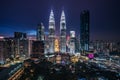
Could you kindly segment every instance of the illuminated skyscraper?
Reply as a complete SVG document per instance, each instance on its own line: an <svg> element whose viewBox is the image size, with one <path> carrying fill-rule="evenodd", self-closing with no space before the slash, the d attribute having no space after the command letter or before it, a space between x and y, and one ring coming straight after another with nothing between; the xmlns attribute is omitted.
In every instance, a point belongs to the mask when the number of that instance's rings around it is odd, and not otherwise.
<svg viewBox="0 0 120 80"><path fill-rule="evenodd" d="M87 51L89 50L89 34L90 36L89 31L89 11L85 10L81 13L80 18L80 39L81 49Z"/></svg>
<svg viewBox="0 0 120 80"><path fill-rule="evenodd" d="M42 23L40 24L38 24L37 33L37 40L40 41L44 41L45 36L44 35L44 27Z"/></svg>
<svg viewBox="0 0 120 80"><path fill-rule="evenodd" d="M70 45L69 43L70 47L68 48L70 48L70 52L71 54L75 54L75 31L70 31Z"/></svg>
<svg viewBox="0 0 120 80"><path fill-rule="evenodd" d="M60 52L65 53L66 51L66 25L65 14L63 10L62 12L60 22Z"/></svg>
<svg viewBox="0 0 120 80"><path fill-rule="evenodd" d="M55 22L53 10L52 9L50 14L49 21L49 51L50 53L54 53L54 46L55 34Z"/></svg>

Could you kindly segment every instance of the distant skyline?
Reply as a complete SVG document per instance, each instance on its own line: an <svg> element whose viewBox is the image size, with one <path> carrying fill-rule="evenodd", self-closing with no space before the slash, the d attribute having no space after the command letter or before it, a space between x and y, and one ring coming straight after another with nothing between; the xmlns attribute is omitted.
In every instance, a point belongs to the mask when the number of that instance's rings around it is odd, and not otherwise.
<svg viewBox="0 0 120 80"><path fill-rule="evenodd" d="M86 9L90 11L90 39L93 40L120 40L120 4L120 0L0 0L0 36L13 36L14 32L25 32L30 35L34 35L37 28L37 24L41 23L42 22L44 24L45 28L45 32L48 32L49 17L51 8L53 9L55 17L56 32L58 36L60 29L59 31L60 25L60 18L62 10L63 9L64 9L66 17L66 20L67 34L69 34L69 31L72 30L76 31L76 34L79 35L80 33L80 15L81 11L86 10Z"/></svg>

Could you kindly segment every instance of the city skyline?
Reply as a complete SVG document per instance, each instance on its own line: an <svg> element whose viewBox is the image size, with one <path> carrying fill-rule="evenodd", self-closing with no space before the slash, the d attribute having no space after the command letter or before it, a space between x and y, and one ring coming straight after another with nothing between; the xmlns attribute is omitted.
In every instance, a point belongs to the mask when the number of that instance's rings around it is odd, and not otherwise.
<svg viewBox="0 0 120 80"><path fill-rule="evenodd" d="M0 23L0 36L13 36L13 33L17 31L21 32L25 32L29 34L35 34L37 28L37 24L41 23L42 22L45 26L45 32L49 32L48 28L49 20L49 16L51 8L53 8L54 13L55 17L55 24L57 32L57 36L60 32L59 33L60 27L59 21L60 23L60 17L62 9L64 9L66 16L66 20L67 34L71 34L68 32L71 30L77 31L76 32L78 35L80 32L80 15L81 11L88 9L90 12L90 39L93 40L91 39L97 40L95 39L104 40L120 40L119 36L120 32L119 33L120 27L118 26L120 26L119 22L120 14L119 16L120 11L117 6L118 4L119 6L119 1L111 1L113 0L105 1L98 1L92 0L91 2L87 0L83 1L75 1L69 0L69 3L68 0L63 1L59 1L59 3L55 0L50 0L46 2L45 0L37 1L39 0L33 1L32 0L26 1L22 1L24 0L18 1L13 0L11 1L6 1L6 2L2 0L0 3L1 3L0 14L1 14Z"/></svg>
<svg viewBox="0 0 120 80"><path fill-rule="evenodd" d="M120 0L0 0L0 80L119 80L120 78L120 19Z"/></svg>

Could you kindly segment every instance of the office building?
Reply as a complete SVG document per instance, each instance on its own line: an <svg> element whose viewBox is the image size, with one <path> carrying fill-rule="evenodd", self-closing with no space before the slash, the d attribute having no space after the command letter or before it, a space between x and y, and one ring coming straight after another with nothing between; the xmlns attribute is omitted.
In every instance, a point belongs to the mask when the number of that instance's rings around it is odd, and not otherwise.
<svg viewBox="0 0 120 80"><path fill-rule="evenodd" d="M29 49L28 44L29 46L29 39L28 41L26 33L19 32L15 32L14 35L14 40L15 46L14 44L15 48L15 56L18 57L18 56L24 58L28 57L29 56L28 52L29 54Z"/></svg>
<svg viewBox="0 0 120 80"><path fill-rule="evenodd" d="M4 64L5 60L4 57L4 38L2 37L0 37L0 64Z"/></svg>
<svg viewBox="0 0 120 80"><path fill-rule="evenodd" d="M71 54L75 54L75 31L70 31L70 44L69 42L70 48L70 52Z"/></svg>
<svg viewBox="0 0 120 80"><path fill-rule="evenodd" d="M8 59L13 58L15 58L15 45L14 38L10 37L8 38L4 38L3 49L3 56L5 57L3 57L6 62L6 59L10 58Z"/></svg>
<svg viewBox="0 0 120 80"><path fill-rule="evenodd" d="M44 53L44 42L42 41L33 41L32 46L32 54L41 55L45 54Z"/></svg>
<svg viewBox="0 0 120 80"><path fill-rule="evenodd" d="M37 40L40 41L44 41L45 38L44 33L44 28L43 23L39 24L38 23L37 34Z"/></svg>
<svg viewBox="0 0 120 80"><path fill-rule="evenodd" d="M85 10L81 12L80 19L80 38L81 50L88 51L89 51L89 40L90 32L89 28L90 24L90 18L89 20L90 15L88 10Z"/></svg>

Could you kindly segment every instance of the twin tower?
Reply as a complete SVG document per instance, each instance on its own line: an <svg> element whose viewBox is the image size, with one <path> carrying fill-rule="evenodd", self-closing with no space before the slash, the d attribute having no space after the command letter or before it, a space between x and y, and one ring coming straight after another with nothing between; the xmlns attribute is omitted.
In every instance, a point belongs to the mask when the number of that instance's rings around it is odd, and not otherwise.
<svg viewBox="0 0 120 80"><path fill-rule="evenodd" d="M55 46L56 48L55 41L56 36L55 33L55 22L53 10L51 10L49 18L49 34L48 38L49 48L49 53L54 53L55 51ZM66 23L65 14L63 10L62 11L62 12L60 20L60 31L59 44L60 51L61 53L65 53L66 51Z"/></svg>

